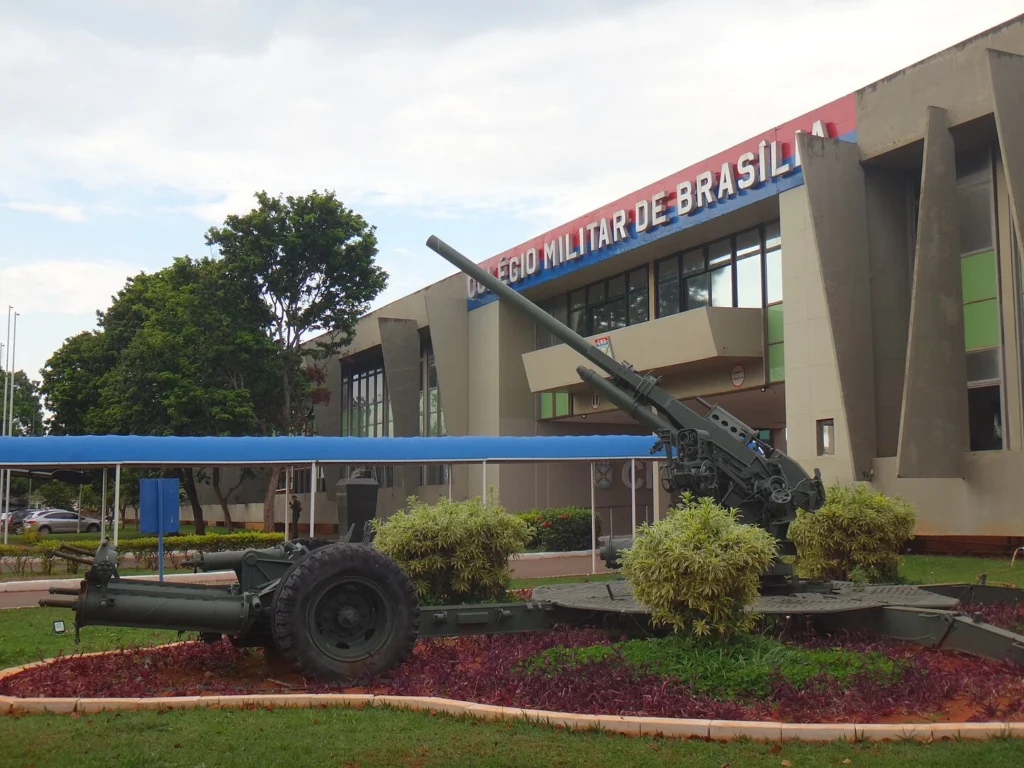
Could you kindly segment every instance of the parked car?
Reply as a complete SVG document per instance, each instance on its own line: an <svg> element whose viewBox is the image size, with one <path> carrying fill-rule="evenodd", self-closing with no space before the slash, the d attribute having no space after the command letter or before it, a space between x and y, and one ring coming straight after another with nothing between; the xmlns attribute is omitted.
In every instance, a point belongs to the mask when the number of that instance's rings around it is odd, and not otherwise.
<svg viewBox="0 0 1024 768"><path fill-rule="evenodd" d="M7 524L9 533L16 535L22 533L25 518L31 514L34 510L23 508L15 508L9 515L10 519L8 523L7 518L9 517L7 512L0 514L0 525Z"/></svg>
<svg viewBox="0 0 1024 768"><path fill-rule="evenodd" d="M59 509L44 509L40 510L32 510L23 522L24 531L35 530L42 534L56 533L97 532L101 530L100 520L71 511Z"/></svg>

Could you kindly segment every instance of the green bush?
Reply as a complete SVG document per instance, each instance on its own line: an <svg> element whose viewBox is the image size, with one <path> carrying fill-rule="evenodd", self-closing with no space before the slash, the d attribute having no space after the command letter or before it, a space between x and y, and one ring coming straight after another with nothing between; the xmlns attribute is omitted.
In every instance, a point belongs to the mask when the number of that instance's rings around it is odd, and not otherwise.
<svg viewBox="0 0 1024 768"><path fill-rule="evenodd" d="M916 521L915 509L900 497L889 498L865 485L859 484L851 487L833 486L828 489L824 506L813 514L801 510L789 528L789 536L797 548L796 568L799 575L805 578L883 582L898 582L899 552L912 537Z"/></svg>
<svg viewBox="0 0 1024 768"><path fill-rule="evenodd" d="M526 522L531 532L531 538L527 545L549 552L564 552L590 550L592 546L592 533L591 510L580 507L562 507L519 513L517 516ZM596 536L603 535L600 516L596 518Z"/></svg>
<svg viewBox="0 0 1024 768"><path fill-rule="evenodd" d="M450 501L444 498L431 506L412 496L408 501L408 509L397 513L385 520L374 519L374 546L396 561L412 579L421 600L426 604L446 604L503 599L512 578L508 560L524 550L530 538L529 530L524 521L506 511L492 500L485 506L479 497L468 501Z"/></svg>
<svg viewBox="0 0 1024 768"><path fill-rule="evenodd" d="M695 501L691 495L684 494L682 502L668 511L665 518L653 525L641 524L632 548L621 551L622 572L632 583L637 600L650 610L654 624L670 626L675 632L688 632L700 637L714 634L724 638L753 627L754 617L744 609L759 595L760 577L776 557L776 541L765 529L737 522L737 510L724 508L708 497Z"/></svg>

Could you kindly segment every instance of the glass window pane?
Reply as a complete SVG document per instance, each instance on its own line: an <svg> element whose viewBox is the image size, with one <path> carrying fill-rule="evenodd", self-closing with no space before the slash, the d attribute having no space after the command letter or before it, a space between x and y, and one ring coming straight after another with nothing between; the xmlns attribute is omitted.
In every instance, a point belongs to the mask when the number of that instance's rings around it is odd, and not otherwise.
<svg viewBox="0 0 1024 768"><path fill-rule="evenodd" d="M683 275L689 275L698 273L704 271L705 267L704 253L702 247L685 252L682 256L682 271Z"/></svg>
<svg viewBox="0 0 1024 768"><path fill-rule="evenodd" d="M571 317L571 322L570 327L578 334L584 336L588 335L586 320L586 313L584 309L573 310Z"/></svg>
<svg viewBox="0 0 1024 768"><path fill-rule="evenodd" d="M961 186L991 180L991 160L989 148L985 147L981 149L958 154L955 161L956 165L957 183Z"/></svg>
<svg viewBox="0 0 1024 768"><path fill-rule="evenodd" d="M784 318L783 309L784 305L781 303L767 307L767 339L769 344L775 343L783 341L784 335L784 328L783 324Z"/></svg>
<svg viewBox="0 0 1024 768"><path fill-rule="evenodd" d="M631 292L629 298L629 318L628 320L630 325L646 322L649 320L649 301L648 290Z"/></svg>
<svg viewBox="0 0 1024 768"><path fill-rule="evenodd" d="M983 184L962 189L958 193L961 254L993 248L992 184Z"/></svg>
<svg viewBox="0 0 1024 768"><path fill-rule="evenodd" d="M713 306L733 306L733 281L732 266L728 265L715 270L711 273L712 279L711 302Z"/></svg>
<svg viewBox="0 0 1024 768"><path fill-rule="evenodd" d="M610 305L604 304L591 309L592 325L592 330L590 335L605 333L611 329L611 318Z"/></svg>
<svg viewBox="0 0 1024 768"><path fill-rule="evenodd" d="M540 419L550 419L553 414L553 394L549 392L540 393Z"/></svg>
<svg viewBox="0 0 1024 768"><path fill-rule="evenodd" d="M608 313L609 331L627 326L627 306L625 297L620 299L610 302L606 306Z"/></svg>
<svg viewBox="0 0 1024 768"><path fill-rule="evenodd" d="M659 284L675 281L678 274L678 262L675 256L656 263L656 279Z"/></svg>
<svg viewBox="0 0 1024 768"><path fill-rule="evenodd" d="M709 247L709 255L708 262L710 268L726 262L732 257L732 245L730 237L713 243Z"/></svg>
<svg viewBox="0 0 1024 768"><path fill-rule="evenodd" d="M737 298L737 307L760 308L762 304L762 285L761 260L759 256L750 256L736 262Z"/></svg>
<svg viewBox="0 0 1024 768"><path fill-rule="evenodd" d="M605 283L601 282L587 288L587 301L588 305L592 305L596 303L604 301L606 296Z"/></svg>
<svg viewBox="0 0 1024 768"><path fill-rule="evenodd" d="M966 357L967 367L967 378L969 383L973 383L1000 379L1000 349L990 349L967 353Z"/></svg>
<svg viewBox="0 0 1024 768"><path fill-rule="evenodd" d="M568 392L555 392L555 398L554 415L558 417L568 416L570 412L570 397Z"/></svg>
<svg viewBox="0 0 1024 768"><path fill-rule="evenodd" d="M961 258L963 301L969 303L974 301L997 297L997 271L994 251L986 251Z"/></svg>
<svg viewBox="0 0 1024 768"><path fill-rule="evenodd" d="M964 305L965 342L967 350L971 350L999 346L1000 342L1000 334L998 310L998 303L995 299Z"/></svg>
<svg viewBox="0 0 1024 768"><path fill-rule="evenodd" d="M586 302L586 298L585 291L581 289L582 290L573 291L570 296L570 308L573 310L579 309L585 306Z"/></svg>
<svg viewBox="0 0 1024 768"><path fill-rule="evenodd" d="M621 274L609 279L608 284L608 291L607 295L609 299L615 298L624 295L626 290L625 279L625 274Z"/></svg>
<svg viewBox="0 0 1024 768"><path fill-rule="evenodd" d="M638 291L642 291L646 294L649 288L647 266L629 272L628 279L628 289L630 293L634 293Z"/></svg>
<svg viewBox="0 0 1024 768"><path fill-rule="evenodd" d="M680 309L679 302L679 287L676 281L663 284L659 284L657 290L658 316L662 317L673 314L678 313Z"/></svg>
<svg viewBox="0 0 1024 768"><path fill-rule="evenodd" d="M708 305L710 289L710 273L705 273L694 277L687 278L686 283L686 310L694 309L706 306Z"/></svg>
<svg viewBox="0 0 1024 768"><path fill-rule="evenodd" d="M759 229L753 229L738 234L736 240L736 258L740 259L760 253L761 247Z"/></svg>
<svg viewBox="0 0 1024 768"><path fill-rule="evenodd" d="M784 348L784 343L770 344L768 350L769 382L777 382L785 379Z"/></svg>
<svg viewBox="0 0 1024 768"><path fill-rule="evenodd" d="M780 222L777 220L767 224L765 227L765 241L766 249L778 248L781 247L781 237Z"/></svg>
<svg viewBox="0 0 1024 768"><path fill-rule="evenodd" d="M765 256L766 282L766 304L771 304L783 300L782 271L781 263L782 253L780 246L767 251Z"/></svg>

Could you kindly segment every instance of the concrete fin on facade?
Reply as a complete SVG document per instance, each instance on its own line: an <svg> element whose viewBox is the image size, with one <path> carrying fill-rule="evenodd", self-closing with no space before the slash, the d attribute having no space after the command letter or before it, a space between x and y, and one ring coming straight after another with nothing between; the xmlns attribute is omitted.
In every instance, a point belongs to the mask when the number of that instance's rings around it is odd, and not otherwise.
<svg viewBox="0 0 1024 768"><path fill-rule="evenodd" d="M797 137L810 209L810 223L816 245L817 270L820 274L829 327L831 331L841 406L844 412L854 479L868 479L876 451L874 368L870 268L865 182L856 144L802 134Z"/></svg>
<svg viewBox="0 0 1024 768"><path fill-rule="evenodd" d="M469 359L467 352L469 345L469 314L462 280L448 280L425 294L426 309L437 373L440 403L445 419L446 434L455 436L470 435L469 422ZM468 496L470 468L463 465L456 465L450 468L453 495L462 498Z"/></svg>
<svg viewBox="0 0 1024 768"><path fill-rule="evenodd" d="M417 322L410 319L379 317L378 321L384 367L389 399L394 422L394 436L399 437L419 436L419 396L421 376L421 345ZM396 476L402 476L401 485L406 488L418 487L419 468L415 466L396 467Z"/></svg>
<svg viewBox="0 0 1024 768"><path fill-rule="evenodd" d="M967 387L955 149L946 111L938 107L930 107L927 111L912 289L908 346L898 456L898 476L912 478L962 478L965 474L965 453L969 447Z"/></svg>
<svg viewBox="0 0 1024 768"><path fill-rule="evenodd" d="M991 49L987 49L988 63L992 93L994 114L1009 196L1010 210L1019 249L1024 253L1024 188L1024 85L1024 56Z"/></svg>

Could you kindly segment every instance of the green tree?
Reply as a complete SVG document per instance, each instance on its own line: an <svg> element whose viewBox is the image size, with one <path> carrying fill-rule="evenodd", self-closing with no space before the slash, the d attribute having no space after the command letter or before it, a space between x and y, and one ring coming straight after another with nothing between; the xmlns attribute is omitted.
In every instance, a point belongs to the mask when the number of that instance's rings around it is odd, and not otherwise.
<svg viewBox="0 0 1024 768"><path fill-rule="evenodd" d="M283 397L276 420L287 434L307 432L313 403L325 403L328 396L323 384L323 370L321 362L351 342L358 319L386 286L387 273L375 263L377 248L375 228L337 199L334 193L314 191L307 196L270 197L265 191L255 194L258 205L247 214L227 216L224 226L209 229L206 243L219 249L228 272L240 282L251 282L271 313L264 330L279 352L277 382ZM273 531L273 503L281 468L273 468L268 479L264 508L264 530ZM306 343L316 336L314 345Z"/></svg>
<svg viewBox="0 0 1024 768"><path fill-rule="evenodd" d="M13 398L13 421L11 434L18 436L41 435L45 433L45 422L42 409L40 387L39 382L31 380L23 370L16 370L11 378L14 387ZM8 392L7 397L11 397L7 388L7 373L0 370L0 392Z"/></svg>
<svg viewBox="0 0 1024 768"><path fill-rule="evenodd" d="M280 413L282 397L277 379L279 350L265 334L269 311L251 281L240 281L228 274L220 260L180 258L154 274L141 273L128 280L106 311L98 312L99 331L71 338L50 360L44 372L44 388L61 432L192 436L215 435L271 434L281 428L274 416ZM167 473L182 480L185 494L194 511L197 533L205 533L205 522L198 496L196 471L191 468L178 468Z"/></svg>
<svg viewBox="0 0 1024 768"><path fill-rule="evenodd" d="M116 355L107 348L105 334L101 331L85 331L68 339L48 360L43 370L41 391L46 407L50 414L46 424L48 433L58 435L86 434L92 431L90 421L91 414L100 402L100 389L103 378L116 359Z"/></svg>

